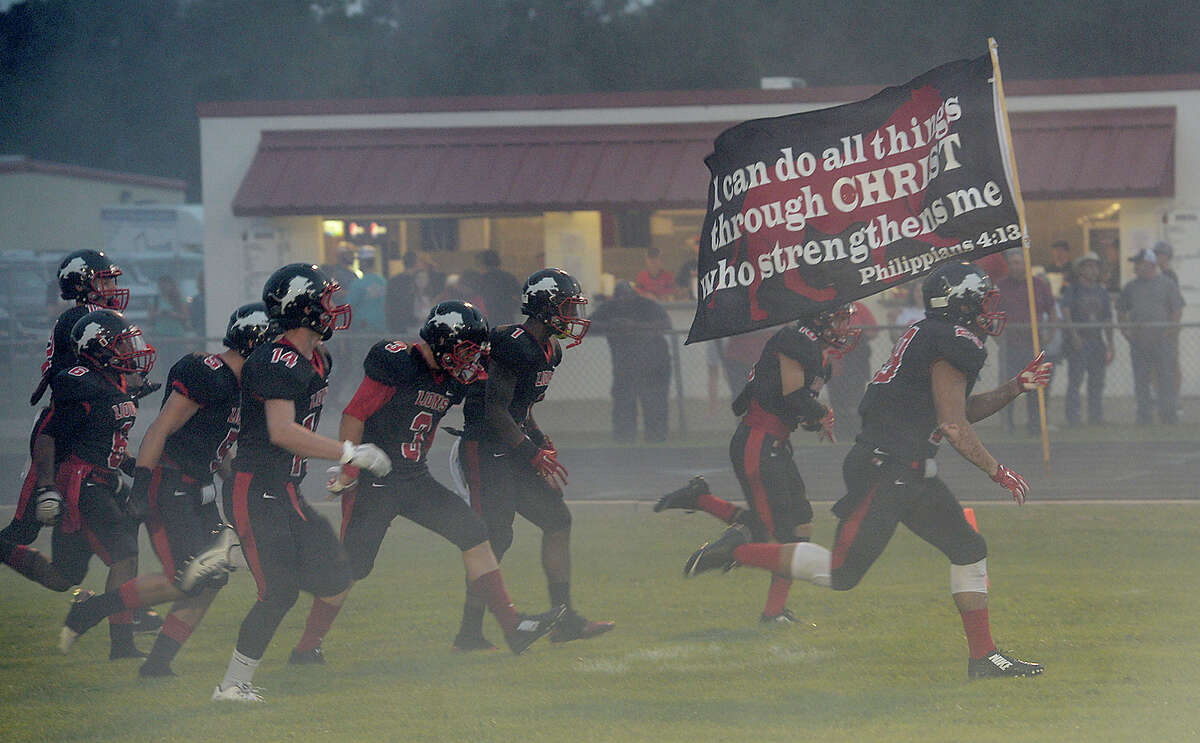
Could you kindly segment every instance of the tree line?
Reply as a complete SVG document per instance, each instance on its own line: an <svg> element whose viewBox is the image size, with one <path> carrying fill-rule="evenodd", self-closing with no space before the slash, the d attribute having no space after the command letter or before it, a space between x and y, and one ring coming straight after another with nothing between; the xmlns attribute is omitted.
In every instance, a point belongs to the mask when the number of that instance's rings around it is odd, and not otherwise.
<svg viewBox="0 0 1200 743"><path fill-rule="evenodd" d="M10 5L0 16L0 153L186 180L190 200L198 200L200 183L197 103L216 100L316 99L755 88L763 76L799 77L812 86L897 84L945 61L983 54L988 35L999 39L1003 69L1008 79L1160 74L1200 71L1200 4L1171 2L1007 3L979 0L908 0L902 3L693 0L32 0Z"/></svg>

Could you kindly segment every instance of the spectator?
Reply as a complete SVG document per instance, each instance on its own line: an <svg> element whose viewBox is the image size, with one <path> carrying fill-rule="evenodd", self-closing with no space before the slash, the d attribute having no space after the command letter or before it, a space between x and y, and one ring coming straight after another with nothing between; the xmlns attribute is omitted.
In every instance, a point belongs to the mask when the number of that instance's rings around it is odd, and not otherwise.
<svg viewBox="0 0 1200 743"><path fill-rule="evenodd" d="M839 439L850 440L857 430L857 408L872 372L870 357L870 339L877 334L877 321L865 303L855 301L852 305L851 327L862 328L862 334L852 348L844 354L828 353L833 374L825 385L835 417L835 434Z"/></svg>
<svg viewBox="0 0 1200 743"><path fill-rule="evenodd" d="M893 288L889 293L888 304L890 305L888 322L891 327L890 332L891 339L894 344L904 332L909 325L925 317L924 303L920 291L920 284L916 282L911 282ZM1007 264L1004 272L1007 274Z"/></svg>
<svg viewBox="0 0 1200 743"><path fill-rule="evenodd" d="M415 269L418 263L418 258L415 252L409 251L402 256L404 270L397 273L387 281L385 306L388 332L394 335L408 335L424 318L424 314L417 306L417 292L414 279Z"/></svg>
<svg viewBox="0 0 1200 743"><path fill-rule="evenodd" d="M206 319L205 288L204 273L199 273L196 280L197 286L197 292L195 296L191 297L188 303L189 321L193 332L201 336L206 336Z"/></svg>
<svg viewBox="0 0 1200 743"><path fill-rule="evenodd" d="M478 277L477 286L483 309L490 326L517 323L521 297L521 282L514 276L501 268L501 259L497 251L488 249L478 253L477 260L483 271Z"/></svg>
<svg viewBox="0 0 1200 743"><path fill-rule="evenodd" d="M441 291L433 300L431 306L444 301L462 301L471 303L488 318L486 304L480 292L481 275L477 272L472 270L466 270L459 274L451 274L447 276Z"/></svg>
<svg viewBox="0 0 1200 743"><path fill-rule="evenodd" d="M358 250L358 264L363 276L354 281L347 290L346 301L351 305L356 333L370 333L378 335L386 332L387 328L385 303L387 291L387 281L376 271L377 248L366 244Z"/></svg>
<svg viewBox="0 0 1200 743"><path fill-rule="evenodd" d="M1048 281L1059 280L1059 293L1075 281L1075 271L1071 260L1069 243L1064 240L1058 240L1051 245L1051 261L1044 266Z"/></svg>
<svg viewBox="0 0 1200 743"><path fill-rule="evenodd" d="M416 304L418 316L423 319L428 311L435 303L436 298L442 293L445 288L447 278L445 274L437 270L432 260L427 256L418 255L419 260L413 271L413 276L416 293Z"/></svg>
<svg viewBox="0 0 1200 743"><path fill-rule="evenodd" d="M1179 285L1178 276L1171 266L1173 255L1173 247L1165 241L1160 241L1154 245L1153 249L1160 272L1165 276L1173 281L1178 288ZM1175 398L1178 400L1182 378L1178 350L1178 332L1172 335L1172 341L1176 346L1174 355L1175 361Z"/></svg>
<svg viewBox="0 0 1200 743"><path fill-rule="evenodd" d="M1008 322L1014 326L1000 338L1001 377L1006 379L1019 373L1037 353L1033 348L1031 331L1027 326L1032 322L1026 282L1026 265L1022 249L1012 249L1006 255L1009 271L1009 275L995 282L1001 298L1001 309L1007 313ZM1039 340L1045 349L1055 345L1055 331L1044 324L1050 321L1057 321L1058 314L1051 288L1045 279L1034 275L1033 281L1039 331ZM1035 436L1040 430L1036 395L1026 395L1027 420L1026 431ZM1005 422L1007 430L1013 431L1013 406L1005 406ZM1049 389L1046 385L1047 409Z"/></svg>
<svg viewBox="0 0 1200 743"><path fill-rule="evenodd" d="M1135 278L1126 284L1118 301L1118 316L1122 333L1129 342L1137 408L1136 419L1138 424L1145 425L1152 422L1155 403L1151 385L1156 378L1158 390L1157 408L1161 423L1173 424L1178 421L1175 377L1178 327L1183 305L1183 300L1178 286L1159 271L1155 253L1147 248L1129 259L1135 264Z"/></svg>
<svg viewBox="0 0 1200 743"><path fill-rule="evenodd" d="M1080 426L1080 388L1086 375L1087 383L1087 416L1089 425L1103 424L1102 400L1107 365L1111 363L1114 354L1111 301L1107 289L1099 283L1100 271L1100 259L1095 253L1089 252L1076 260L1075 271L1076 281L1065 288L1062 299L1063 321L1067 323L1065 343L1068 368L1068 379L1065 400L1065 416L1069 426ZM1075 327L1081 324L1103 324L1105 327Z"/></svg>
<svg viewBox="0 0 1200 743"><path fill-rule="evenodd" d="M340 284L342 290L347 292L359 276L355 271L354 266L357 252L353 243L343 241L338 244L335 263L321 266L321 270L328 276Z"/></svg>
<svg viewBox="0 0 1200 743"><path fill-rule="evenodd" d="M663 268L661 253L658 248L651 247L646 250L645 261L645 268L636 277L636 292L642 296L657 301L667 301L673 298L675 291L675 276L669 271Z"/></svg>
<svg viewBox="0 0 1200 743"><path fill-rule="evenodd" d="M698 272L699 238L691 238L684 244L688 249L689 258L685 260L675 274L675 299L682 301L698 299Z"/></svg>
<svg viewBox="0 0 1200 743"><path fill-rule="evenodd" d="M1119 240L1114 238L1106 243L1105 252L1101 265L1101 282L1112 294L1121 291L1120 278L1120 247Z"/></svg>
<svg viewBox="0 0 1200 743"><path fill-rule="evenodd" d="M646 442L666 441L668 430L668 393L671 374L670 356L663 333L670 329L670 320L665 310L656 301L639 295L630 282L623 281L618 283L610 300L602 304L591 317L593 330L605 334L610 350L612 369L612 416L613 436L616 441L634 441L637 437L637 409L640 402Z"/></svg>

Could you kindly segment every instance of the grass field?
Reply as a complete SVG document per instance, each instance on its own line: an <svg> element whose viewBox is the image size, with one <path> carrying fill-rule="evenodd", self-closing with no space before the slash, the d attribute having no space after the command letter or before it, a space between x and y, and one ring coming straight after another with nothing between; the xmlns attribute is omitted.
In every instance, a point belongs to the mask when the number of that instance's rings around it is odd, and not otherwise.
<svg viewBox="0 0 1200 743"><path fill-rule="evenodd" d="M460 655L448 649L459 615L462 570L454 548L405 521L394 525L372 576L357 588L325 643L328 666L292 668L284 662L308 611L307 597L287 616L254 681L266 689L267 705L214 705L207 700L228 659L238 624L253 601L253 580L237 573L175 663L179 679L139 682L134 661L109 662L104 626L83 637L70 656L58 656L53 643L68 600L0 569L0 739L7 741L331 740L340 741L675 741L756 739L846 741L1183 741L1200 739L1199 505L1011 505L976 505L980 527L989 540L993 633L1001 646L1048 666L1042 678L967 682L965 639L947 593L948 573L944 558L903 530L857 590L839 594L798 583L789 603L805 623L789 628L760 628L757 621L769 576L752 568L682 580L681 563L698 543L719 530L705 515L652 514L647 505L575 504L575 599L584 614L618 621L615 632L593 641L557 646L542 641L517 659L506 652ZM520 608L541 611L546 605L545 585L537 563L537 530L522 522L505 566L508 588ZM833 524L825 504L817 504L816 540L828 543ZM99 588L105 571L95 563L87 587ZM484 627L495 642L502 638L490 617Z"/></svg>

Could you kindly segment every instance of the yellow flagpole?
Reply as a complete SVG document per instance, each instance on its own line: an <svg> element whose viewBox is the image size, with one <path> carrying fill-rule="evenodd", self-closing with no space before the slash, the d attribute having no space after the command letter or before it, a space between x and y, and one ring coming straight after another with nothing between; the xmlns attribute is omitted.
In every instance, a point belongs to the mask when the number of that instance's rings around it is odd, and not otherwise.
<svg viewBox="0 0 1200 743"><path fill-rule="evenodd" d="M988 43L993 70L994 79L1005 127L1005 136L1011 168L1012 188L1022 236L1021 246L1026 267L1025 274L1028 301L1030 309L1030 320L1033 347L1035 352L1040 349L1037 308L1033 280L1029 235L1016 165L1001 74L997 52L998 45L994 38L989 37ZM1045 389L1039 388L1037 393L1044 465L1048 474L1050 467L1050 455L1046 411Z"/></svg>

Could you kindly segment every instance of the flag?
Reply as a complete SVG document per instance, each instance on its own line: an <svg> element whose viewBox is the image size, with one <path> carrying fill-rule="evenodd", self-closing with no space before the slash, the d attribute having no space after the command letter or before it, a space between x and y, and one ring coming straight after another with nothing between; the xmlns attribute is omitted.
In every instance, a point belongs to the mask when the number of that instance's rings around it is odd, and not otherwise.
<svg viewBox="0 0 1200 743"><path fill-rule="evenodd" d="M901 86L889 87L867 100L809 112L743 122L721 133L705 161L710 173L706 215L700 237L698 304L687 343L723 337L776 325L859 299L925 274L946 261L971 260L1021 244L1022 235L1007 143L1007 122L989 54L945 64Z"/></svg>

